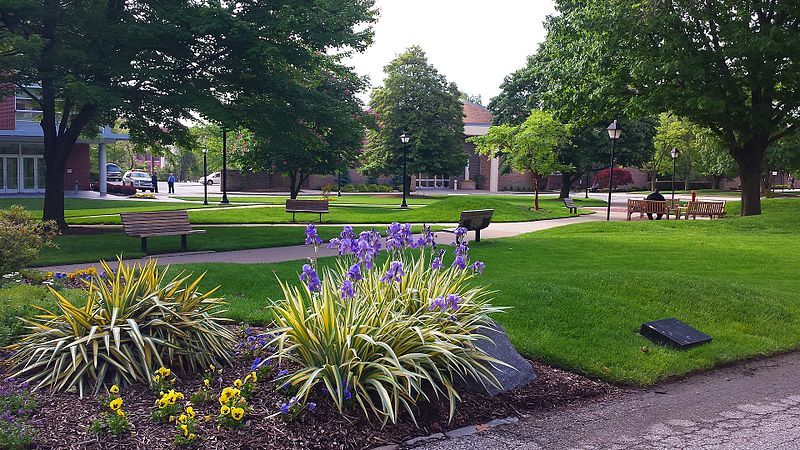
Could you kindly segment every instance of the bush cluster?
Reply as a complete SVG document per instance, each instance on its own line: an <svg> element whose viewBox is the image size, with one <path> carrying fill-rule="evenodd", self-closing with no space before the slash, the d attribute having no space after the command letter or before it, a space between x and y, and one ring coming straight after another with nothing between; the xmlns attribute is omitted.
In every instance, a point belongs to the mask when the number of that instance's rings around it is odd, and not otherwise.
<svg viewBox="0 0 800 450"><path fill-rule="evenodd" d="M296 388L296 400L302 404L313 389L324 389L340 411L351 405L357 406L369 417L395 422L401 413L408 413L413 419L419 399L445 398L449 403L451 418L459 397L458 386L465 383L497 384L488 366L500 363L482 351L475 343L484 338L479 332L492 324L489 315L503 310L490 304L487 291L473 280L483 269L483 262L470 262L468 245L462 239L467 230L459 228L453 258L445 265L445 250L427 252L436 244L429 228L418 238L412 237L410 225L394 224L388 228L385 244L390 257L381 263L378 256L382 246L382 236L372 230L356 236L351 227L345 227L340 237L331 241L330 246L338 249L341 257L336 270L326 270L320 279L313 262L303 267L300 286L281 283L283 298L275 303L273 310L276 327L270 331L275 336L268 344L277 348L272 358L280 364L286 359L301 368L285 377L285 382ZM321 245L313 225L308 226L306 244ZM411 248L422 248L419 254L411 253Z"/></svg>
<svg viewBox="0 0 800 450"><path fill-rule="evenodd" d="M375 192L392 192L395 190L392 186L383 184L370 183L366 184L349 184L341 186L341 192L352 193L356 192L360 193ZM335 184L329 184L322 186L321 190L325 193L336 192L339 187Z"/></svg>
<svg viewBox="0 0 800 450"><path fill-rule="evenodd" d="M58 312L47 311L32 319L24 319L31 331L10 347L13 351L10 361L17 375L35 386L60 391L76 389L82 396L86 388L93 386L95 395L106 383L123 384L136 381L150 383L155 369L167 365L185 371L198 371L210 365L230 364L235 336L226 326L229 321L222 317L225 302L212 296L214 292L200 293L197 288L203 276L192 281L190 276L181 274L169 281L164 280L168 269L158 268L157 260L153 259L141 265L126 265L120 260L115 271L103 262L103 274L91 276L81 302L75 306L59 292L51 289Z"/></svg>
<svg viewBox="0 0 800 450"><path fill-rule="evenodd" d="M51 221L42 221L34 219L22 206L13 205L7 209L0 209L0 275L16 272L36 259L43 248L55 246L54 239L58 232L56 224Z"/></svg>

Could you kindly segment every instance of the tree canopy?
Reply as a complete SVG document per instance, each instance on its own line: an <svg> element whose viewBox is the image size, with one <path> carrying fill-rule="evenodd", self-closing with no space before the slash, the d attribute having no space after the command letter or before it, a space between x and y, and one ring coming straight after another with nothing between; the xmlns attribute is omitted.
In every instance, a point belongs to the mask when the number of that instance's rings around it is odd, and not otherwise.
<svg viewBox="0 0 800 450"><path fill-rule="evenodd" d="M570 170L569 166L558 163L556 149L568 144L571 134L569 126L558 121L548 112L537 110L533 110L521 125L515 126L506 124L491 126L486 135L470 138L476 145L476 152L491 158L498 157L504 157L504 163L520 173L531 173L533 178L535 209L539 210L539 178L560 170Z"/></svg>
<svg viewBox="0 0 800 450"><path fill-rule="evenodd" d="M712 2L688 0L661 2L642 2L630 0L601 0L589 2L558 0L557 7L559 14L550 18L547 24L548 36L540 51L546 64L547 90L544 101L558 103L564 112L588 121L613 114L638 115L642 112L657 113L668 111L713 131L725 145L738 166L742 184L742 215L760 214L759 182L763 157L769 145L796 131L800 124L800 50L796 38L800 24L800 6L797 2L721 0Z"/></svg>
<svg viewBox="0 0 800 450"><path fill-rule="evenodd" d="M423 50L416 46L408 49L385 67L386 78L383 86L374 89L370 102L370 108L374 112L378 125L377 129L368 132L368 144L364 154L364 164L361 169L366 173L392 175L402 173L403 153L404 149L399 137L404 131L411 136L408 158L409 173L423 173L433 175L451 175L463 172L469 158L463 148L464 118L460 92L455 84L451 83L429 63Z"/></svg>
<svg viewBox="0 0 800 450"><path fill-rule="evenodd" d="M97 126L111 124L122 117L134 140L171 142L191 140L184 124L197 114L231 128L247 122L250 117L258 116L260 123L272 123L271 130L279 130L294 89L328 60L343 52L363 50L372 40L371 24L375 19L374 0L324 1L241 0L234 3L155 1L126 2L33 0L3 1L0 16L0 82L24 90L33 85L41 86L41 95L31 94L43 112L42 119L47 170L44 218L55 220L64 227L63 176L65 162L80 134L93 135Z"/></svg>

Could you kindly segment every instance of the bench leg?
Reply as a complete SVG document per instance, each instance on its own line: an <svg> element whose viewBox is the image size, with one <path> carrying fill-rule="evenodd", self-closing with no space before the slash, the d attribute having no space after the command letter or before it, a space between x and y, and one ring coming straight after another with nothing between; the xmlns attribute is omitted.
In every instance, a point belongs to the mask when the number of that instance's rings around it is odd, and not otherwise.
<svg viewBox="0 0 800 450"><path fill-rule="evenodd" d="M479 229L475 231L475 233L476 237L475 242L480 242L480 229Z"/></svg>
<svg viewBox="0 0 800 450"><path fill-rule="evenodd" d="M187 235L183 234L185 235L181 235L181 250L184 252L186 252L188 248L187 241Z"/></svg>
<svg viewBox="0 0 800 450"><path fill-rule="evenodd" d="M146 255L148 254L147 243L147 238L143 238L145 237L141 238L141 251Z"/></svg>
<svg viewBox="0 0 800 450"><path fill-rule="evenodd" d="M295 214L293 211L292 216L292 221L294 224L295 220Z"/></svg>
<svg viewBox="0 0 800 450"><path fill-rule="evenodd" d="M319 213L319 223L322 224L322 213Z"/></svg>

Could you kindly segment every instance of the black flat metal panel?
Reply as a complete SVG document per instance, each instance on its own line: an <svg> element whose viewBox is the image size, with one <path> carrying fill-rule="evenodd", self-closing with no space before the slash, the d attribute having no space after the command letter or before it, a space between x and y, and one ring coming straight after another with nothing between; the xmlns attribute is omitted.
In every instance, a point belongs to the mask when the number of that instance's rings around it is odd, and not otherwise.
<svg viewBox="0 0 800 450"><path fill-rule="evenodd" d="M672 346L680 349L684 349L706 343L711 342L712 337L698 330L675 318L669 318L645 323L641 326L640 333L643 336L659 344Z"/></svg>

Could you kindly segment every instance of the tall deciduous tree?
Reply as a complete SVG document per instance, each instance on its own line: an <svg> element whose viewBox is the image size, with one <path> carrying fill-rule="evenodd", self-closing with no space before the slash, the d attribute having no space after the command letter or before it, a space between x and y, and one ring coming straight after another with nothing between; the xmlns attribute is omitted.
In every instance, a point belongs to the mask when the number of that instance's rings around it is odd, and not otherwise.
<svg viewBox="0 0 800 450"><path fill-rule="evenodd" d="M241 0L233 3L142 0L134 2L89 0L85 1L23 0L2 2L0 16L0 84L7 83L23 90L32 85L41 85L41 95L32 95L42 111L47 178L43 216L65 228L63 194L64 165L79 135L93 135L98 126L110 124L122 116L135 141L168 141L187 136L183 120L194 118L193 111L230 127L243 123L248 113L257 113L265 123L268 115L279 120L287 106L285 92L314 72L330 54L349 49L362 50L370 41L375 13L372 0L327 1ZM258 105L248 104L249 97L259 97ZM253 106L253 111L243 111L246 106Z"/></svg>
<svg viewBox="0 0 800 450"><path fill-rule="evenodd" d="M368 132L368 144L364 154L363 170L367 173L393 175L402 173L404 147L399 137L404 131L411 136L407 165L410 173L424 173L432 175L451 175L463 172L468 156L463 147L464 126L463 105L460 99L460 92L455 84L451 83L429 63L423 50L416 46L408 49L385 67L386 78L383 86L373 90L370 106L378 121L378 129Z"/></svg>
<svg viewBox="0 0 800 450"><path fill-rule="evenodd" d="M742 184L742 215L753 215L761 212L759 183L763 158L768 147L800 128L800 48L797 44L800 9L797 2L724 0L712 1L680 0L663 1L603 0L588 2L561 0L556 3L560 13L548 21L548 73L548 94L581 116L596 111L658 112L669 111L711 130L722 140L737 163Z"/></svg>
<svg viewBox="0 0 800 450"><path fill-rule="evenodd" d="M245 169L285 174L290 180L290 198L296 198L308 176L315 174L324 175L337 173L355 165L363 142L364 133L370 116L364 112L363 105L355 94L363 88L364 83L347 67L334 64L319 72L317 78L307 80L307 84L298 88L291 103L292 107L283 118L281 126L276 130L274 120L260 122L256 116L250 120L254 136L252 147L246 152L235 154L235 160Z"/></svg>
<svg viewBox="0 0 800 450"><path fill-rule="evenodd" d="M506 125L500 125L491 127L486 135L469 139L476 144L476 152L491 158L498 157L504 157L505 163L518 172L528 172L532 174L534 193L534 209L539 210L539 182L541 177L549 175L556 171L569 168L557 161L556 149L567 144L571 135L569 127L556 120L550 113L538 110L533 110L523 124L518 126Z"/></svg>

